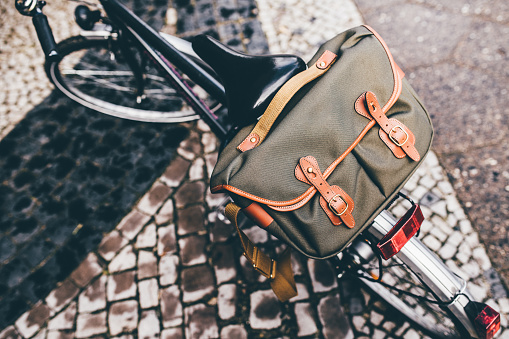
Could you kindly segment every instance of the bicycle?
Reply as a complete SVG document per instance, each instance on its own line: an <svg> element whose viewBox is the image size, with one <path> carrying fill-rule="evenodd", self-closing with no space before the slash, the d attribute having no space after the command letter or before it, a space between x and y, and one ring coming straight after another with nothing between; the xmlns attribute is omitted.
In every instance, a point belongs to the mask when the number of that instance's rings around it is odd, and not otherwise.
<svg viewBox="0 0 509 339"><path fill-rule="evenodd" d="M224 142L228 137L227 129L214 113L223 105L233 106L243 104L226 97L225 90L212 71L193 50L189 42L168 35L160 36L116 0L100 0L107 17L96 11L90 11L88 7L78 6L77 22L87 33L56 44L42 10L45 2L34 0L16 0L17 7L23 14L32 16L46 57L46 70L50 79L58 89L75 101L103 113L134 120L172 123L204 119L218 138ZM348 248L337 256L333 262L339 276L351 276L355 277L425 332L434 337L474 337L491 338L500 326L498 314L487 314L485 306L474 302L464 283L438 259L414 236L395 257L381 266L382 261L372 246L390 231L397 222L389 213L384 211L362 237L358 237ZM97 90L83 81L107 75L101 69L83 72L84 78L81 82L76 82L72 75L80 75L75 69L76 65L89 67L91 62L104 62L106 66L120 67L112 73L122 79L98 79L107 87L103 97L97 99ZM249 110L259 112L270 100L274 93L274 86L265 85L251 92ZM219 45L203 37L202 54L231 53ZM477 332L474 319L480 315L486 316L488 326L482 334ZM302 65L296 58L287 63L292 70L286 73L286 78L298 71ZM188 83L197 84L214 99L209 102L207 96L196 94ZM70 62L71 67L67 72L63 67L68 57L83 50L78 58ZM110 98L112 89L122 92L113 103L105 102ZM156 111L153 107L165 107L170 104L177 107L170 112ZM262 95L266 99L254 106L252 99ZM126 107L126 92L133 98L132 106ZM207 61L220 67L217 60L211 57ZM181 70L189 79L184 79L176 69ZM275 77L266 81L270 85L274 84ZM135 45L136 49L127 48L126 43ZM166 88L168 83L174 86L176 90ZM253 116L236 118L252 120ZM218 109L210 108L218 101ZM132 76L131 80L125 81L124 76ZM143 82L144 77L149 80L149 85ZM157 99L162 99L159 104L153 103ZM150 94L158 94L152 100ZM404 289L412 291L409 295ZM95 53L96 49L103 52ZM150 65L150 70L144 67Z"/></svg>

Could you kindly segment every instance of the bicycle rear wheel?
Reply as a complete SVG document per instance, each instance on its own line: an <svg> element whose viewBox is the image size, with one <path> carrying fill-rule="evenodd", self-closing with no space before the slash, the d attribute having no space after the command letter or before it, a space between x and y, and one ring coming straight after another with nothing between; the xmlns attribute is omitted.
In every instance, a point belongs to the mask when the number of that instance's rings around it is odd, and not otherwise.
<svg viewBox="0 0 509 339"><path fill-rule="evenodd" d="M349 267L345 272L349 276L359 280L368 290L382 299L425 334L433 338L472 338L458 317L465 318L463 307L469 299L468 293L454 274L425 247L418 239L412 238L400 253L387 261L380 261L369 244L363 239L357 238L344 253L337 267ZM371 234L367 235L371 242L377 242L378 235L372 226ZM432 301L439 300L447 302L457 297L450 305L432 303L424 300ZM382 274L381 281L376 281L380 274L380 264L382 264ZM425 265L425 270L418 269L421 265Z"/></svg>
<svg viewBox="0 0 509 339"><path fill-rule="evenodd" d="M158 65L151 61L148 56L142 53L135 48L131 48L132 56L143 69L144 97L140 102L137 92L137 80L132 70L121 53L112 53L109 39L90 39L80 36L76 36L63 41L56 46L60 56L57 60L49 60L46 65L46 70L50 79L60 91L75 101L87 107L102 113L126 119L149 122L177 123L196 120L200 118L185 101L171 83L159 69ZM218 104L209 97L207 93L190 82L186 81L198 96L205 102L208 107L214 107Z"/></svg>

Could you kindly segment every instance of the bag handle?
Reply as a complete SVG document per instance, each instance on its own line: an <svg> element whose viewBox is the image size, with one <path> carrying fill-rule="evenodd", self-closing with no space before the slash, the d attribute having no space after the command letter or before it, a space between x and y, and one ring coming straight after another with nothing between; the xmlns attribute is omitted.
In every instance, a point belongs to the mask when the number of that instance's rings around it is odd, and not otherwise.
<svg viewBox="0 0 509 339"><path fill-rule="evenodd" d="M244 256L248 259L256 270L265 277L270 280L270 284L272 289L280 301L284 302L297 295L296 285L291 264L291 251L288 247L281 255L277 261L271 258L260 250L247 236L239 227L237 221L238 213L242 210L239 206L233 203L229 203L225 209L225 215L235 226L239 235L244 252Z"/></svg>
<svg viewBox="0 0 509 339"><path fill-rule="evenodd" d="M330 51L326 50L321 56L316 63L304 71L297 74L284 84L276 94L250 134L244 139L237 149L243 152L250 150L260 145L267 135L275 121L291 98L305 85L315 79L324 74L336 60L337 55Z"/></svg>

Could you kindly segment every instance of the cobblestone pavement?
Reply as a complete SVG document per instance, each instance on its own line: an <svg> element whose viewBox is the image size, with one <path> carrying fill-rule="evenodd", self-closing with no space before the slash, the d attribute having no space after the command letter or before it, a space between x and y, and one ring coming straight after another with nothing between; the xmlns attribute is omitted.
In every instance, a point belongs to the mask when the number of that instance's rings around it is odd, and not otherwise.
<svg viewBox="0 0 509 339"><path fill-rule="evenodd" d="M395 55L398 63L405 71L411 83L426 104L432 118L436 132L433 146L452 183L465 210L477 230L506 286L509 286L509 266L507 262L509 251L509 154L508 146L509 130L508 98L507 94L509 53L509 4L506 0L483 1L451 1L421 0L376 2L364 0L358 0L357 4L367 23L373 26L384 38ZM489 138L479 137L490 134Z"/></svg>
<svg viewBox="0 0 509 339"><path fill-rule="evenodd" d="M292 258L300 295L287 303L279 303L270 290L268 283L253 272L242 256L237 242L232 237L232 226L222 221L217 209L224 197L207 193L208 178L217 156L217 142L204 123L180 125L190 131L188 137L178 145L177 154L155 182L149 181L147 194L135 196L136 204L119 222L109 221L112 231L104 229L105 234L98 246L89 251L85 260L75 269L70 269L52 291L30 301L31 309L18 315L0 331L0 338L96 338L101 337L176 338L311 337L340 338L419 338L424 336L378 300L348 281L336 281L328 261L313 261L297 255ZM266 34L271 51L306 52L343 29L361 23L362 19L354 4L348 1L321 1L323 9L311 12L306 9L315 3L303 1L258 1L258 8L251 3L220 0L216 2L174 3L177 10L169 12L170 22L175 11L178 18L188 15L191 19L163 27L164 31L191 34L200 31L210 32L233 46L251 51L266 49L262 29ZM449 267L468 282L468 287L478 299L487 302L502 313L501 338L508 337L507 322L509 303L506 292L479 238L476 227L469 221L435 153L431 153L423 165L404 188L412 197L422 203L427 220L423 225L421 239L444 260ZM279 248L280 244L254 226L246 231L250 237L267 249ZM335 28L310 34L311 27L302 28L306 22L313 22L313 26ZM201 14L208 10L213 12L208 21ZM401 206L395 206L393 213L403 213ZM6 104L8 111L21 110ZM337 22L346 22L346 27L338 27ZM260 22L253 19L257 9ZM111 128L117 130L127 127L122 125Z"/></svg>

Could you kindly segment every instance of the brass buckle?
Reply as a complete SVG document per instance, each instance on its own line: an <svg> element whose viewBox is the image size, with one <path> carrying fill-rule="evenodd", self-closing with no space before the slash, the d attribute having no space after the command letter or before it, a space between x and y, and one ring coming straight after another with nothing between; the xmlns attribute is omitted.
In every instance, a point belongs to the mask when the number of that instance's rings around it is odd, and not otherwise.
<svg viewBox="0 0 509 339"><path fill-rule="evenodd" d="M330 209L334 214L338 216L342 216L347 211L349 206L347 202L340 194L335 194L331 199L328 204ZM346 205L345 209L340 213L339 213L332 207L331 202L335 202L337 201L336 198L339 197Z"/></svg>
<svg viewBox="0 0 509 339"><path fill-rule="evenodd" d="M407 132L399 125L397 125L392 128L388 135L391 141L399 147L402 147L408 140L409 136ZM391 134L391 133L396 132L396 128L397 128L401 129L406 136L405 140L401 143L397 142Z"/></svg>
<svg viewBox="0 0 509 339"><path fill-rule="evenodd" d="M276 268L276 262L260 251L259 251L257 247L255 246L253 250L253 268L257 271L263 276L269 279L273 279L275 278ZM259 265L260 262L265 259L269 259L271 260L269 268L269 272L266 271L266 266L268 265Z"/></svg>

